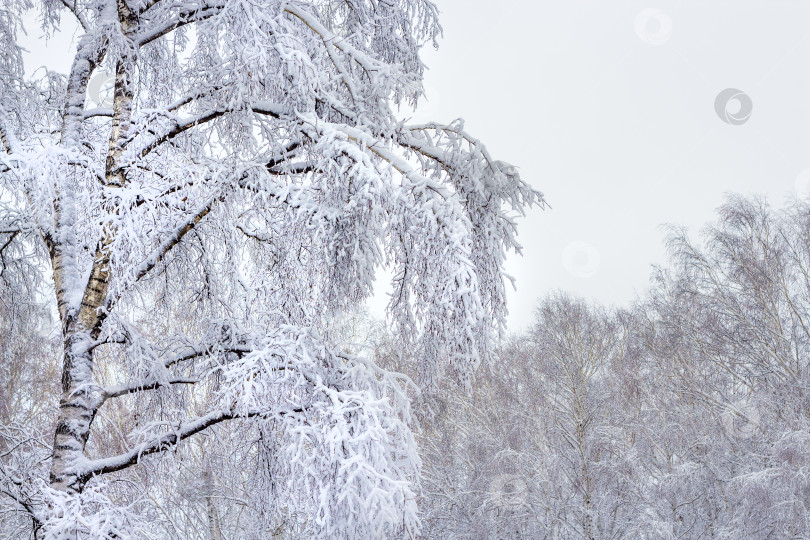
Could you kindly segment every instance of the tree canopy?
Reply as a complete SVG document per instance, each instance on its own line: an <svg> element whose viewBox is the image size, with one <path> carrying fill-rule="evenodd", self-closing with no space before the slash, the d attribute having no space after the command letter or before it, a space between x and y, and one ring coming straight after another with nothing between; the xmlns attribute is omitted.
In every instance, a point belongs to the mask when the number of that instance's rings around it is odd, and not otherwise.
<svg viewBox="0 0 810 540"><path fill-rule="evenodd" d="M251 535L261 535L291 515L304 515L302 535L348 538L415 535L419 528L415 498L420 466L409 425L409 391L433 389L447 372L464 385L503 332L505 310L503 260L507 249L517 249L514 217L543 200L510 165L492 158L483 144L465 131L462 121L409 125L396 111L415 104L423 93L420 49L440 35L436 6L425 0L9 0L0 9L0 194L1 298L18 332L55 306L58 343L50 343L61 399L35 423L26 404L5 418L0 481L11 536L19 538L27 526L46 538L122 538L140 535L176 535L179 518L127 482L156 454L177 453L179 442L204 435L228 421L243 428L218 431L220 438L241 437L239 451L213 442L194 456L209 479L221 472L210 452L233 452L255 473L247 474ZM393 272L388 312L401 347L417 362L417 383L377 367L371 359L336 349L333 320L372 296L375 274L384 266ZM35 9L46 33L56 32L70 20L78 26L75 55L68 74L42 71L26 78L20 40L25 12ZM30 366L54 365L45 352L30 352ZM112 86L111 100L90 99L106 79Z"/></svg>

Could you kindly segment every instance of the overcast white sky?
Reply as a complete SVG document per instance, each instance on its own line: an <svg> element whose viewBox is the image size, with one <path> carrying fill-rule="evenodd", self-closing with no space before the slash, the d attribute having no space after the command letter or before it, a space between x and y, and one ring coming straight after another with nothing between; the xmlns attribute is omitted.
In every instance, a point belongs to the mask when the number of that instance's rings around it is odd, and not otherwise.
<svg viewBox="0 0 810 540"><path fill-rule="evenodd" d="M439 0L445 34L438 52L424 55L431 69L426 81L430 101L421 112L441 120L465 117L468 129L489 144L492 155L520 166L521 175L546 194L553 210L533 213L519 223L525 257L510 259L509 270L517 278L518 290L510 298L510 323L514 331L529 323L537 298L556 287L611 304L625 304L647 288L651 264L665 262L662 223L680 223L698 231L730 191L766 194L777 207L800 185L810 185L810 142L810 1L687 1ZM715 97L726 88L738 88L752 98L753 112L743 125L724 124L715 111Z"/></svg>
<svg viewBox="0 0 810 540"><path fill-rule="evenodd" d="M416 112L415 120L466 118L468 130L487 143L493 155L519 166L522 176L545 193L552 210L533 212L519 223L524 256L510 258L508 268L517 279L518 291L510 295L510 325L515 332L529 323L536 299L553 289L562 289L611 304L625 304L646 288L651 264L664 262L661 223L680 223L696 231L712 217L727 191L766 194L777 207L799 186L810 187L810 1L645 1L503 0L438 0L445 32L438 51L426 50L428 101ZM44 64L64 72L69 61L71 31L42 46L36 25L30 25L28 70ZM751 117L739 126L723 122L715 111L716 95L728 88L738 88L753 100ZM727 111L737 113L733 101Z"/></svg>

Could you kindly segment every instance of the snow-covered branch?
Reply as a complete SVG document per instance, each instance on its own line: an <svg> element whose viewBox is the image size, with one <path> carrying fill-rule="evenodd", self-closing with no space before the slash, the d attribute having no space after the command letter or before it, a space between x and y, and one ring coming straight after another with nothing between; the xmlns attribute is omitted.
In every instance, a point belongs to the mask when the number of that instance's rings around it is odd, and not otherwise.
<svg viewBox="0 0 810 540"><path fill-rule="evenodd" d="M160 435L137 445L127 452L119 455L107 458L87 461L77 466L77 474L80 481L86 481L95 476L120 471L138 463L144 457L155 453L164 451L176 445L180 442L210 427L225 421L237 418L232 410L216 410L198 418L176 424L173 430Z"/></svg>
<svg viewBox="0 0 810 540"><path fill-rule="evenodd" d="M152 378L130 383L114 385L103 388L101 392L103 402L108 399L143 391L156 389L165 386L180 384L193 385L200 381L200 378L180 377L174 377L164 381Z"/></svg>
<svg viewBox="0 0 810 540"><path fill-rule="evenodd" d="M234 109L228 108L213 109L185 119L175 119L171 127L142 145L139 150L135 152L139 158L143 158L159 146L171 140L190 129L201 125L221 117L227 114L234 112ZM289 113L288 109L278 104L265 101L252 103L249 108L255 113L269 116L277 118ZM175 107L182 106L182 101L172 105Z"/></svg>
<svg viewBox="0 0 810 540"><path fill-rule="evenodd" d="M219 14L222 10L225 4L221 1L216 3L205 3L195 6L190 9L182 10L170 19L140 32L134 39L138 46L144 46L174 31L187 25L204 21Z"/></svg>

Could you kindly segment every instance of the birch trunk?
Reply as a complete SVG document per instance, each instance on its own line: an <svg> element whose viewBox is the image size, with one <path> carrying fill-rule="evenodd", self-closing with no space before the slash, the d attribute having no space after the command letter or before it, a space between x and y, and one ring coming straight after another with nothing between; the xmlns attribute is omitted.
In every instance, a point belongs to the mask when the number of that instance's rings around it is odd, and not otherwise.
<svg viewBox="0 0 810 540"><path fill-rule="evenodd" d="M65 186L57 199L55 211L56 237L49 242L56 291L63 331L64 353L62 380L62 394L54 437L52 466L50 473L51 486L59 490L80 492L88 479L83 474L81 464L86 459L85 450L92 423L100 403L93 394L95 386L93 371L93 342L98 338L104 318L109 284L109 258L107 252L116 232L109 226L98 243L88 282L82 282L79 276L75 237L75 202L71 187ZM82 119L88 81L94 69L103 58L105 46L86 34L81 41L70 73L63 125L62 140L67 145L78 144L78 127ZM133 95L132 84L131 59L125 55L117 62L113 115L108 155L106 161L106 185L119 188L125 184L125 174L119 167L122 143L129 130ZM136 25L136 19L124 0L118 0L118 19L122 31L126 36ZM77 297L82 297L77 307L70 301Z"/></svg>

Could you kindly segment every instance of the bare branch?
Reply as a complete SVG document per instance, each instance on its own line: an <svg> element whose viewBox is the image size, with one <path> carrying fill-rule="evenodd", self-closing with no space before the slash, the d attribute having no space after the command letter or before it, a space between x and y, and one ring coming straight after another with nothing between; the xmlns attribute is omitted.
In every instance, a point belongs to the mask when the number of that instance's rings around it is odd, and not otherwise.
<svg viewBox="0 0 810 540"><path fill-rule="evenodd" d="M164 364L167 368L180 363L207 355L212 353L212 348L208 347L192 347L190 349L178 354L172 358L166 360ZM216 352L237 354L239 356L243 355L252 351L253 349L246 346L242 347L230 346L224 349L216 349Z"/></svg>

